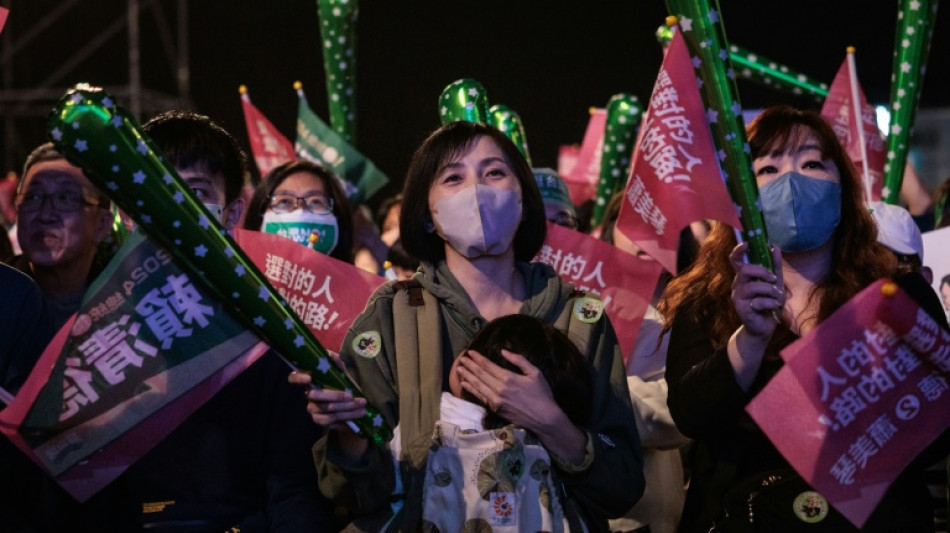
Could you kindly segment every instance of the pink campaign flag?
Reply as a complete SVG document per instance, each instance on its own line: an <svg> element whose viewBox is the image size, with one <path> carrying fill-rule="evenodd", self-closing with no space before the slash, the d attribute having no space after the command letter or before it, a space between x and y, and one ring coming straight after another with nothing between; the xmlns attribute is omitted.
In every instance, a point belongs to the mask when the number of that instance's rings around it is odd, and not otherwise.
<svg viewBox="0 0 950 533"><path fill-rule="evenodd" d="M950 335L911 298L889 280L879 280L857 295L807 335L780 352L786 364L745 408L791 465L843 515L860 529L893 481L914 458L950 426Z"/></svg>
<svg viewBox="0 0 950 533"><path fill-rule="evenodd" d="M609 244L584 234L549 222L547 226L547 235L541 250L534 260L549 264L565 280L571 283L579 290L598 294L604 302L604 308L613 325L626 363L635 343L637 334L659 278L661 267L655 262L640 259Z"/></svg>
<svg viewBox="0 0 950 533"><path fill-rule="evenodd" d="M576 167L580 152L580 146L576 144L570 145L562 145L559 147L557 168L557 172L559 176L566 176L572 173L574 168Z"/></svg>
<svg viewBox="0 0 950 533"><path fill-rule="evenodd" d="M248 94L245 90L241 95L242 105L248 136L255 162L261 175L265 175L273 168L296 158L292 143L277 130L274 126L251 102Z"/></svg>
<svg viewBox="0 0 950 533"><path fill-rule="evenodd" d="M862 137L865 147L868 173L871 181L870 186L872 200L879 201L882 195L883 171L886 159L886 146L877 125L875 109L867 103L864 93L857 83L857 75L849 69L852 62L846 59L841 66L830 87L829 93L820 113L832 127L836 135L859 172L863 177L864 158L861 147ZM858 130L858 121L855 120L854 94L856 93L860 108L862 131Z"/></svg>
<svg viewBox="0 0 950 533"><path fill-rule="evenodd" d="M383 277L374 275L354 266L321 253L281 236L236 228L234 236L236 242L287 302L289 306L303 321L322 345L331 351L338 351L349 328L362 310L373 291L386 281Z"/></svg>
<svg viewBox="0 0 950 533"><path fill-rule="evenodd" d="M2 33L4 27L8 17L9 13L9 9L0 7L0 33Z"/></svg>
<svg viewBox="0 0 950 533"><path fill-rule="evenodd" d="M568 187L571 200L577 206L595 197L598 184L606 123L606 109L592 109L589 122L577 157L569 173L560 173Z"/></svg>
<svg viewBox="0 0 950 533"><path fill-rule="evenodd" d="M616 228L633 241L671 273L676 273L676 254L680 231L692 222L705 219L718 220L738 228L740 224L733 204L725 186L689 54L683 39L678 30L674 35L656 81L635 153L630 177L628 181Z"/></svg>

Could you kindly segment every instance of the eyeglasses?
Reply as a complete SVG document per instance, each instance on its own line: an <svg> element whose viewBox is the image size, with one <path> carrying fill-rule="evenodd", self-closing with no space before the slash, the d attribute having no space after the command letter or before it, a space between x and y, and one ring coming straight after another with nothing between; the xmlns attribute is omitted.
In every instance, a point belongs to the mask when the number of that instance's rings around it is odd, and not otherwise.
<svg viewBox="0 0 950 533"><path fill-rule="evenodd" d="M70 192L41 193L35 192L25 192L17 195L15 204L18 211L22 213L27 213L39 211L47 198L49 198L53 209L60 212L68 213L75 212L86 206L98 206L102 204L98 201L92 201L80 193Z"/></svg>
<svg viewBox="0 0 950 533"><path fill-rule="evenodd" d="M308 212L315 214L328 214L332 212L333 206L333 199L320 195L312 195L304 197L299 197L289 194L274 194L269 197L269 202L268 206L273 213L284 214L289 213L297 209L298 205Z"/></svg>

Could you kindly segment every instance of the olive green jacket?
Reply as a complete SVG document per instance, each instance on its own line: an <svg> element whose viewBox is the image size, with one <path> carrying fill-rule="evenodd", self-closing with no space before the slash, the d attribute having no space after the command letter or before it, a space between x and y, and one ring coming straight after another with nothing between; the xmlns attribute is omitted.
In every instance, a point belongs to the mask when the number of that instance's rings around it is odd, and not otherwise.
<svg viewBox="0 0 950 533"><path fill-rule="evenodd" d="M447 375L453 361L486 322L475 309L464 290L442 261L438 266L425 263L413 279L423 287L424 301L409 302L411 293L392 281L376 290L344 339L340 352L347 369L371 404L378 408L390 426L422 424L415 435L403 433L403 453L400 463L407 504L391 530L419 531L421 489L424 476L424 456L438 413L440 393L448 388ZM606 528L606 518L620 516L638 500L643 491L642 454L619 347L612 327L597 297L576 292L572 285L561 280L548 265L541 263L516 264L525 281L527 298L519 312L545 320L569 335L593 364L595 397L589 426L580 428L588 435L587 456L582 465L566 465L554 458L559 479L593 530ZM345 460L333 431L314 445L314 455L322 492L356 517L368 516L359 529L378 529L390 512L395 482L393 459L389 450L372 445L357 463ZM400 406L400 375L403 379L404 397Z"/></svg>

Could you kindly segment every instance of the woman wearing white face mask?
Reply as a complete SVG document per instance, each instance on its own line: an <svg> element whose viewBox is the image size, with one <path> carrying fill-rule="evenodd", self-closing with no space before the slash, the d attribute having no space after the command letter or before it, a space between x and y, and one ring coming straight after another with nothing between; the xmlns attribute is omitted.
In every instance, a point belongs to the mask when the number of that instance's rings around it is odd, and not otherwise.
<svg viewBox="0 0 950 533"><path fill-rule="evenodd" d="M286 163L274 168L265 176L252 197L244 223L244 228L283 236L337 259L352 263L352 244L353 226L349 205L337 177L330 171L307 161L299 160Z"/></svg>
<svg viewBox="0 0 950 533"><path fill-rule="evenodd" d="M400 223L401 238L407 251L422 260L420 270L408 284L387 284L377 290L343 342L340 356L368 399L396 429L402 445L397 466L402 478L398 487L391 455L353 432L343 422L363 415L365 402L339 390L310 390L308 409L316 423L332 429L314 448L322 492L359 516L375 515L409 532L421 529L424 464L454 359L462 358L456 375L464 388L504 419L535 434L550 453L555 472L563 484L577 516L591 531L606 530L606 518L626 511L643 491L642 460L617 342L599 299L577 292L544 264L528 263L540 249L545 235L544 207L531 170L515 146L498 130L482 125L456 121L435 131L415 153L406 180ZM559 408L537 368L517 354L508 354L521 373L507 371L476 353L463 350L476 331L493 318L518 313L533 315L567 332L594 366L595 386L590 425L576 427ZM293 374L290 381L307 385L310 377Z"/></svg>
<svg viewBox="0 0 950 533"><path fill-rule="evenodd" d="M762 266L743 263L746 243L736 246L733 228L717 223L702 246L694 266L669 284L659 308L670 331L666 375L669 388L668 404L676 425L707 457L694 467L679 531L857 531L820 496L802 496L813 492L796 474L743 408L783 366L779 351L807 333L868 284L896 274L894 255L876 242L876 226L863 201L862 188L855 169L829 125L816 113L780 106L765 109L749 126L749 144L776 270L774 275ZM934 461L920 458L921 464L912 465L898 478L862 531L933 531L933 518L920 468ZM934 318L946 325L934 293L919 274L894 277Z"/></svg>

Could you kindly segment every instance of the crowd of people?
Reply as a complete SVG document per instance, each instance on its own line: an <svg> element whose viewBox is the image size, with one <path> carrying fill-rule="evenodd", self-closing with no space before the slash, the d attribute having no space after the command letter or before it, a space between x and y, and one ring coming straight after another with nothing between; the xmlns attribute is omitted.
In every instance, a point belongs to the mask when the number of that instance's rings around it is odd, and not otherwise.
<svg viewBox="0 0 950 533"><path fill-rule="evenodd" d="M784 366L778 351L811 331L871 282L890 277L945 329L948 321L924 263L920 231L950 224L943 186L932 201L914 200L914 215L897 206L865 205L860 177L827 123L815 112L777 106L765 109L748 127L749 143L775 270L748 262L731 226L700 220L681 231L677 276L663 272L631 353L623 354L602 300L562 280L550 265L531 261L542 247L548 222L590 233L630 254L629 261L653 260L615 226L624 193L610 201L602 225L588 229L584 206L573 206L564 181L552 169L532 169L513 142L491 126L461 121L436 128L414 153L400 194L382 201L374 217L366 206L350 205L338 176L311 161L297 160L275 167L247 194L248 159L233 136L205 115L169 111L148 120L142 128L198 198L226 229L240 228L282 235L317 251L385 277L339 347L329 347L364 395L314 386L308 373L290 372L276 355L264 354L106 488L80 504L5 439L0 439L0 468L9 497L0 498L0 531L518 531L689 532L858 530L832 508L821 521L757 524L749 517L749 488L776 474L809 489L743 408ZM0 406L17 393L54 333L78 310L87 289L109 264L115 216L108 197L48 142L29 154L16 188L10 250L0 260L0 292L13 300L0 313ZM945 433L903 471L861 531L931 532L946 512L946 465L950 441ZM385 446L377 446L347 423L366 415L367 402L377 408L395 435ZM942 510L928 489L933 472L942 472ZM950 279L942 279L941 297L950 302Z"/></svg>

